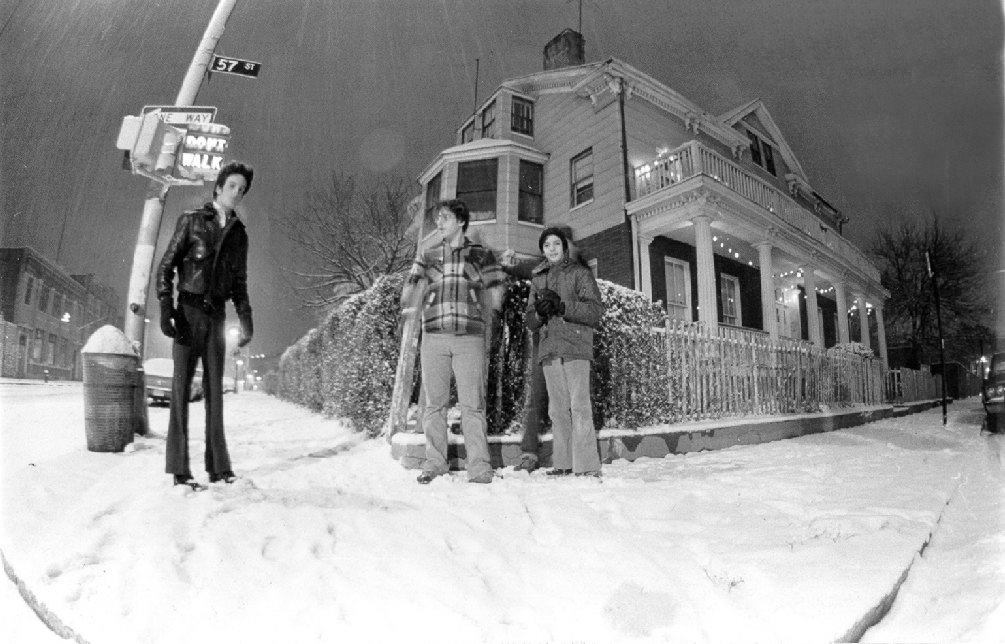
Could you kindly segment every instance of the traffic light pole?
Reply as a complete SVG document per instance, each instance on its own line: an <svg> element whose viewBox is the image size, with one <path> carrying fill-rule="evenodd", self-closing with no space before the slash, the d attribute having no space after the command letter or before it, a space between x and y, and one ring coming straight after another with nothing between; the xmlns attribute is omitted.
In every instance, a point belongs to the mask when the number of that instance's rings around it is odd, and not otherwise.
<svg viewBox="0 0 1005 644"><path fill-rule="evenodd" d="M134 256L130 279L125 316L124 333L141 355L144 349L146 305L150 279L168 186L160 182L151 180L148 186ZM195 100L217 44L225 29L226 23L235 5L237 0L219 0L219 1L190 64L175 102L175 106L193 106Z"/></svg>

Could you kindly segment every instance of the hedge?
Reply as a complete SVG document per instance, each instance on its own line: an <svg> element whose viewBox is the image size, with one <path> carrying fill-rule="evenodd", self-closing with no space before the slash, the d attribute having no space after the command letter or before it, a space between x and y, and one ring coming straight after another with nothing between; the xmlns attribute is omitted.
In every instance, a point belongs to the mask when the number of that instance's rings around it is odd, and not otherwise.
<svg viewBox="0 0 1005 644"><path fill-rule="evenodd" d="M326 318L321 327L312 330L285 351L281 359L275 389L277 396L328 415L347 419L355 429L376 437L386 423L400 343L399 299L404 277L403 273L381 277L371 288L346 300ZM672 420L675 412L666 392L679 383L671 382L673 370L668 371L661 335L651 330L665 325L665 314L661 307L635 291L598 279L606 310L595 337L595 355L593 389L596 426L628 428ZM509 278L503 309L493 333L487 380L487 417L490 433L519 432L525 403L529 393L530 335L523 321L530 282ZM413 380L412 401L417 402L420 373L417 365Z"/></svg>

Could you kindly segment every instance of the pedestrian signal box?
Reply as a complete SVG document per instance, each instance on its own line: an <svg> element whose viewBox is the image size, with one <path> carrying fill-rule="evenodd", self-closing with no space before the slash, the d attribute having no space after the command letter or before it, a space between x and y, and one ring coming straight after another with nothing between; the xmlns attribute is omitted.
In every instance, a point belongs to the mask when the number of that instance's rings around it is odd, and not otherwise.
<svg viewBox="0 0 1005 644"><path fill-rule="evenodd" d="M214 180L223 164L224 155L228 146L230 130L227 126L214 123L188 123L179 127L165 123L156 109L141 116L125 116L117 139L117 148L128 151L130 166L132 172L169 185L200 185L205 181Z"/></svg>

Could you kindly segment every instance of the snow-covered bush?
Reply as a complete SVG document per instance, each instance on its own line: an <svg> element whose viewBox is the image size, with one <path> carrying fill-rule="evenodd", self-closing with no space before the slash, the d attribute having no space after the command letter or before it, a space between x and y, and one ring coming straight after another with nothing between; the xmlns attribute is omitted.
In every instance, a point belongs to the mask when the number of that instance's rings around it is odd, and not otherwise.
<svg viewBox="0 0 1005 644"><path fill-rule="evenodd" d="M876 358L875 353L869 348L858 342L849 342L845 343L839 343L834 345L827 349L828 354L842 353L855 355L870 358Z"/></svg>
<svg viewBox="0 0 1005 644"><path fill-rule="evenodd" d="M668 370L664 334L666 319L665 313L659 305L650 301L644 294L603 280L597 280L606 309L595 337L595 358L593 380L595 424L601 427L635 428L639 426L669 421L674 414L667 393L671 388L670 375L678 370Z"/></svg>
<svg viewBox="0 0 1005 644"><path fill-rule="evenodd" d="M376 435L387 418L400 345L400 294L404 277L403 273L380 278L371 288L354 296L335 309L318 329L313 329L283 354L277 376L276 392L279 397L352 422L357 429ZM599 285L606 309L595 337L595 359L593 385L594 414L597 425L628 428L669 420L674 414L667 392L671 385L663 334L665 315L659 305L648 301L644 294L599 279ZM530 386L531 353L530 335L524 322L530 282L509 278L503 309L494 330L489 357L487 385L487 417L490 434L519 430ZM413 383L418 382L418 360Z"/></svg>
<svg viewBox="0 0 1005 644"><path fill-rule="evenodd" d="M386 417L392 389L399 344L398 313L403 274L381 277L369 289L346 300L328 316L320 327L312 330L283 354L280 364L277 390L280 397L328 415L347 419L359 430L376 435Z"/></svg>

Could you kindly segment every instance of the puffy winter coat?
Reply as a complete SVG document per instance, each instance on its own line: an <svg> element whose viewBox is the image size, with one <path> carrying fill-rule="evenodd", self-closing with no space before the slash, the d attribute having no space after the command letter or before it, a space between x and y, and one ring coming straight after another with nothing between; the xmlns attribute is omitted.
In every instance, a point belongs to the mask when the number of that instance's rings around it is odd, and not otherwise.
<svg viewBox="0 0 1005 644"><path fill-rule="evenodd" d="M236 216L231 216L222 230L217 220L217 212L211 202L199 209L185 212L178 220L175 230L157 270L157 294L162 306L173 302L173 276L177 271L179 298L191 301L198 295L207 310L222 308L227 299L231 299L243 324L250 330L251 310L247 289L247 266L248 236L243 222Z"/></svg>
<svg viewBox="0 0 1005 644"><path fill-rule="evenodd" d="M593 341L594 329L599 323L604 311L599 289L591 271L579 262L567 259L553 266L547 260L534 269L526 314L527 326L532 330L539 330L539 345L538 358L540 362L553 358L593 360ZM540 291L546 288L558 293L564 306L564 314L543 320L538 316L535 306Z"/></svg>

